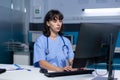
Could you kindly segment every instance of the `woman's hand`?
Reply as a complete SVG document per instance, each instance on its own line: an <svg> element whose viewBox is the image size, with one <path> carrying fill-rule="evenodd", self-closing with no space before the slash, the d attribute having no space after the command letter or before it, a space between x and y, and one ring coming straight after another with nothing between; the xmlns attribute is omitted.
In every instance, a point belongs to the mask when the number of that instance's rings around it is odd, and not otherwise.
<svg viewBox="0 0 120 80"><path fill-rule="evenodd" d="M62 69L65 71L71 71L72 69L72 67L70 66L66 66Z"/></svg>
<svg viewBox="0 0 120 80"><path fill-rule="evenodd" d="M64 68L60 68L58 67L56 71L58 72L69 71L74 71L81 70L85 70L85 68L72 68L72 66L65 66Z"/></svg>
<svg viewBox="0 0 120 80"><path fill-rule="evenodd" d="M70 66L66 66L63 68L58 67L56 70L58 72L67 71L71 71L72 69L72 67Z"/></svg>
<svg viewBox="0 0 120 80"><path fill-rule="evenodd" d="M85 68L72 68L72 66L67 66L62 69L65 71L74 71L81 70L85 70Z"/></svg>

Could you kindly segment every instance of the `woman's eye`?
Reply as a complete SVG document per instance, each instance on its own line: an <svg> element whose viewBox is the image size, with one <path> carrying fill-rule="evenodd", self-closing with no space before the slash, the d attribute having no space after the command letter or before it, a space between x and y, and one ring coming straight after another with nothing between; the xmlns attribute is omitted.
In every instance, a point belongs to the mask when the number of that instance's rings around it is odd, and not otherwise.
<svg viewBox="0 0 120 80"><path fill-rule="evenodd" d="M62 22L62 20L59 20L59 22Z"/></svg>
<svg viewBox="0 0 120 80"><path fill-rule="evenodd" d="M54 23L60 22L61 24L62 20L53 20Z"/></svg>
<svg viewBox="0 0 120 80"><path fill-rule="evenodd" d="M58 21L54 20L52 21L55 23Z"/></svg>

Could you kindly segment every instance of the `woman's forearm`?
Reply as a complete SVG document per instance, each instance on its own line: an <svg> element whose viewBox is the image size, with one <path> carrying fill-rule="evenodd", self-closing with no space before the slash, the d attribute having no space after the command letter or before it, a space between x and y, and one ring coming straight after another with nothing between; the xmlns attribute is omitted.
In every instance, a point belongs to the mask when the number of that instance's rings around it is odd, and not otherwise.
<svg viewBox="0 0 120 80"><path fill-rule="evenodd" d="M41 60L39 63L39 65L43 68L48 69L46 70L57 71L63 71L63 69L59 67L53 65L44 60Z"/></svg>

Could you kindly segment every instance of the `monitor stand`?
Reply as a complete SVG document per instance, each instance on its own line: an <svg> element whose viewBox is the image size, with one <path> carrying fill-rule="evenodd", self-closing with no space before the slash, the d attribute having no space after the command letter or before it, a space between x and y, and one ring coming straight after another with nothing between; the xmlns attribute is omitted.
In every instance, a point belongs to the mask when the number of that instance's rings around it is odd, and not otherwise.
<svg viewBox="0 0 120 80"><path fill-rule="evenodd" d="M98 76L92 79L93 80L117 80L117 78L109 79L107 78L109 77L106 77Z"/></svg>
<svg viewBox="0 0 120 80"><path fill-rule="evenodd" d="M109 39L109 50L108 63L107 65L108 69L107 68L108 72L108 77L106 77L98 76L91 80L117 80L117 78L114 78L114 74L113 65L113 58L114 52L112 52L112 50L113 44L112 46L113 40L113 34L111 32Z"/></svg>

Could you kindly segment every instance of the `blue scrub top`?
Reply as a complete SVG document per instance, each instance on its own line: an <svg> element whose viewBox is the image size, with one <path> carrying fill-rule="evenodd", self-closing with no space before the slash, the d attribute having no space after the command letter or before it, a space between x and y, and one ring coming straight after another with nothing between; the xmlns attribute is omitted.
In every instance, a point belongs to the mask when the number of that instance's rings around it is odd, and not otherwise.
<svg viewBox="0 0 120 80"><path fill-rule="evenodd" d="M48 39L48 48L49 52L50 53L46 54L47 44L47 37L42 34L42 35L39 36L35 42L34 47L34 66L38 66L38 62L41 60L45 60L51 64L52 64L59 67L64 67L68 64L66 62L69 60L74 58L74 54L72 48L72 44L71 46L70 40L65 37L63 37L63 35L61 39L61 35L60 37L58 34L55 40L52 40L49 36ZM65 45L69 46L68 47L68 50L65 46L64 48L64 52L63 49L62 50L64 43L65 41ZM69 53L66 52L70 51L69 52ZM62 41L64 40L64 42ZM63 40L62 39L63 38Z"/></svg>

